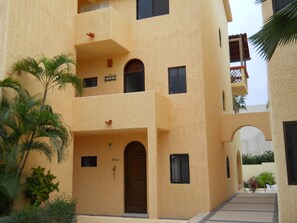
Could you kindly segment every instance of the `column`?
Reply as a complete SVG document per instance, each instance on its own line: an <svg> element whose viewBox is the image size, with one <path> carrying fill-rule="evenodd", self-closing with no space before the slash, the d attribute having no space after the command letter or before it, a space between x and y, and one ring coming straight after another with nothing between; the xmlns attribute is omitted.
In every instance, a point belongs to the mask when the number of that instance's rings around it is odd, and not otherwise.
<svg viewBox="0 0 297 223"><path fill-rule="evenodd" d="M147 191L148 199L148 214L150 219L157 219L158 217L158 196L157 198L158 190L158 159L157 138L157 129L154 127L150 127L147 129L148 139L148 148L147 152L148 156L147 160L148 164L148 193Z"/></svg>

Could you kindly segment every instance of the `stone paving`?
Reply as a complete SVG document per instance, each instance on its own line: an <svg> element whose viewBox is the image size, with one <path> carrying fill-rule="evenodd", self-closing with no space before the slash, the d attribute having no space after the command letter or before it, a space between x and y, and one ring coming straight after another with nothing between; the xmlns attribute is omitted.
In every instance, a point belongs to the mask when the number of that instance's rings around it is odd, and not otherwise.
<svg viewBox="0 0 297 223"><path fill-rule="evenodd" d="M277 208L277 197L275 193L239 193L227 201L217 209L212 212L205 217L197 223L278 223Z"/></svg>

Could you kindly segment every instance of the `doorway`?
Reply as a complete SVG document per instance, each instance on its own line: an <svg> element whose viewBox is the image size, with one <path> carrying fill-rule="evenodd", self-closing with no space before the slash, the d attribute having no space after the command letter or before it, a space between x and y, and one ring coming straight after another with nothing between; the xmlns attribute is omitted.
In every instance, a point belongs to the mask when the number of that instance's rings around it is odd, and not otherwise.
<svg viewBox="0 0 297 223"><path fill-rule="evenodd" d="M147 199L146 176L146 153L145 148L142 143L135 141L128 143L125 149L124 157L124 161L125 187L125 213L147 213Z"/></svg>

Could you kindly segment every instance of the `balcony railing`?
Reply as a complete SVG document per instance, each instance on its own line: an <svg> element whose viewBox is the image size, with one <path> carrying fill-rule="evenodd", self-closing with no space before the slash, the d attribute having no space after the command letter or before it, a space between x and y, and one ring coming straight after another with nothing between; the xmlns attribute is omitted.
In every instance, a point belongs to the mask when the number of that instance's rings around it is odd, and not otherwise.
<svg viewBox="0 0 297 223"><path fill-rule="evenodd" d="M248 74L245 66L238 66L234 67L231 67L230 69L231 81L232 91L233 95L243 95L248 93L248 84L247 82Z"/></svg>

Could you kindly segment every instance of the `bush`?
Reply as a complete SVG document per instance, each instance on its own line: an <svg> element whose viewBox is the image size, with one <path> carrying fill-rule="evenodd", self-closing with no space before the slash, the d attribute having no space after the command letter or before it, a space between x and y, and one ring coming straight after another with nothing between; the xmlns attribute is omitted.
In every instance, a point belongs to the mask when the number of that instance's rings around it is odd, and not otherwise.
<svg viewBox="0 0 297 223"><path fill-rule="evenodd" d="M75 217L76 202L72 199L68 197L62 196L63 197L58 197L54 200L50 202L46 202L44 207L36 207L32 206L26 209L14 213L10 216L0 218L0 223L42 223L71 223Z"/></svg>
<svg viewBox="0 0 297 223"><path fill-rule="evenodd" d="M256 155L246 154L242 155L242 159L243 165L260 164L262 164L262 162L274 162L274 152L272 151L267 151L260 155Z"/></svg>
<svg viewBox="0 0 297 223"><path fill-rule="evenodd" d="M44 173L45 169L39 166L36 168L31 169L33 170L32 174L28 177L26 179L25 188L26 186L25 193L26 197L30 199L30 204L34 206L38 206L43 203L49 199L49 194L54 191L59 191L58 187L59 183L54 184L53 181L56 177L49 172L51 171L48 171L46 175Z"/></svg>
<svg viewBox="0 0 297 223"><path fill-rule="evenodd" d="M271 172L262 172L261 174L256 177L256 180L260 188L266 188L266 184L272 185L276 183L275 180L275 178Z"/></svg>

